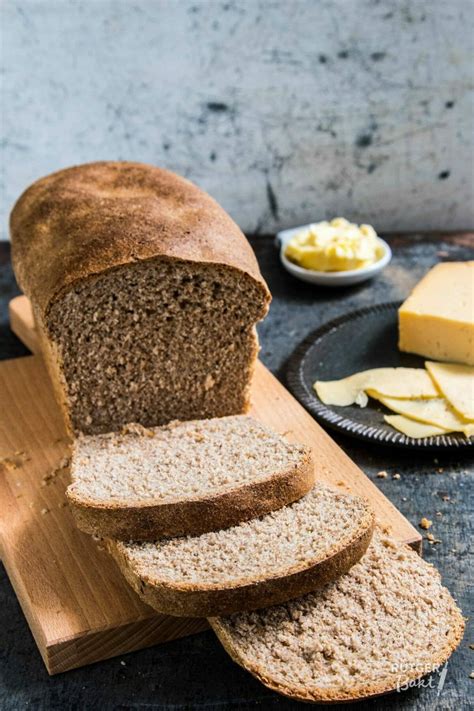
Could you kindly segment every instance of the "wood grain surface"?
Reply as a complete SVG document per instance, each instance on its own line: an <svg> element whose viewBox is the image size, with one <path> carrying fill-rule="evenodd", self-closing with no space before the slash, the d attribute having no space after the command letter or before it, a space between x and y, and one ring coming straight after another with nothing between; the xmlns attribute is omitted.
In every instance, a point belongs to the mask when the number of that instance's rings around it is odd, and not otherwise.
<svg viewBox="0 0 474 711"><path fill-rule="evenodd" d="M2 559L48 670L52 674L198 631L206 627L206 621L175 618L159 615L143 603L128 586L101 544L76 529L65 501L64 490L68 480L68 460L70 447L41 356L33 356L0 362L0 392L2 396L0 415L0 459L2 463L0 481L0 502L4 515L1 520L0 539ZM366 496L373 504L380 521L391 527L398 538L420 549L421 536L377 488L263 365L258 362L252 390L253 415L291 440L311 445L318 477L336 487ZM33 351L37 349L29 301L24 297L19 297L10 303L11 328Z"/></svg>

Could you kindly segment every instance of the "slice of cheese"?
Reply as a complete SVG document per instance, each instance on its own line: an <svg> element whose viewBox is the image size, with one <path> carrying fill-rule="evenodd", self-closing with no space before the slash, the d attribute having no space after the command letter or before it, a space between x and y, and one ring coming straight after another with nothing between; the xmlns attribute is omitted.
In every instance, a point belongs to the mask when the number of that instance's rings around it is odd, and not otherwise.
<svg viewBox="0 0 474 711"><path fill-rule="evenodd" d="M416 439L433 436L446 434L452 431L434 425L428 424L410 419L402 415L385 415L384 420L390 425L404 434L412 438Z"/></svg>
<svg viewBox="0 0 474 711"><path fill-rule="evenodd" d="M447 262L438 264L430 270L414 289L412 293L399 309L399 350L419 354L436 360L457 362L474 366L474 260L466 262Z"/></svg>
<svg viewBox="0 0 474 711"><path fill-rule="evenodd" d="M428 371L441 392L458 415L465 419L474 421L474 367L456 364L448 364L431 362L427 361L425 365Z"/></svg>
<svg viewBox="0 0 474 711"><path fill-rule="evenodd" d="M447 430L463 432L468 437L474 435L474 423L470 423L465 421L454 412L443 398L439 398L427 400L406 400L379 396L375 397L388 408L397 413L417 421L427 423Z"/></svg>
<svg viewBox="0 0 474 711"><path fill-rule="evenodd" d="M430 376L424 369L410 368L378 368L360 372L343 379L334 381L316 381L313 386L318 396L323 403L329 405L346 406L356 403L363 407L367 404L368 399L364 391L372 391L380 395L402 398L438 398L439 394Z"/></svg>

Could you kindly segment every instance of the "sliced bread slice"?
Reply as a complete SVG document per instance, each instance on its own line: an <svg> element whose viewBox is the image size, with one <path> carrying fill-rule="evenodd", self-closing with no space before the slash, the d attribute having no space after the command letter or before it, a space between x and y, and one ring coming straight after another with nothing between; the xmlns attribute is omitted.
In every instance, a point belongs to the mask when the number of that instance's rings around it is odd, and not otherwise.
<svg viewBox="0 0 474 711"><path fill-rule="evenodd" d="M283 605L255 612L237 614L227 618L212 618L210 622L222 643L233 659L273 690L297 700L324 703L349 702L390 692L422 677L444 663L460 642L464 627L462 614L446 588L442 587L439 574L433 566L425 562L410 548L393 540L376 527L371 544L363 558L339 579L320 590Z"/></svg>
<svg viewBox="0 0 474 711"><path fill-rule="evenodd" d="M270 512L298 499L309 491L314 482L314 470L309 449L302 445L291 444L273 431L247 416L231 416L216 419L172 423L166 426L148 429L138 425L130 425L121 432L80 438L76 442L71 465L72 482L66 493L78 526L82 530L99 536L130 540L155 540L159 538L198 534L227 527Z"/></svg>
<svg viewBox="0 0 474 711"><path fill-rule="evenodd" d="M363 555L371 539L374 517L368 502L358 497L337 492L322 484L318 484L299 501L272 513L228 529L192 537L175 538L152 543L131 543L109 542L109 547L127 580L146 602L162 613L180 616L209 616L259 608L295 597L333 580L349 569Z"/></svg>

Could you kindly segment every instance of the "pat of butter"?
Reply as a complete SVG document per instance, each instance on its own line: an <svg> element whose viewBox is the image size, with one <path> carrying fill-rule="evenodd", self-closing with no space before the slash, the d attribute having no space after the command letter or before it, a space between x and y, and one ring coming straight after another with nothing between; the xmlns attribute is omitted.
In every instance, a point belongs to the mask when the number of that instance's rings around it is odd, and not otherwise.
<svg viewBox="0 0 474 711"><path fill-rule="evenodd" d="M474 366L474 260L465 262L449 262L441 263L432 268L418 284L399 310L399 347L401 351L411 352L441 361L452 361Z"/></svg>
<svg viewBox="0 0 474 711"><path fill-rule="evenodd" d="M460 417L469 420L474 421L474 367L463 365L447 363L437 363L427 361L425 365L428 371L441 392L452 407Z"/></svg>
<svg viewBox="0 0 474 711"><path fill-rule="evenodd" d="M346 378L335 381L317 381L313 386L318 396L323 403L328 405L347 406L356 403L365 408L368 400L366 392L397 398L438 398L439 394L429 375L424 369L408 368L377 368L360 372Z"/></svg>
<svg viewBox="0 0 474 711"><path fill-rule="evenodd" d="M363 224L359 226L350 222L343 218L335 218L329 222L325 221L314 224L295 235L288 243L285 248L285 256L291 261L304 268L316 271L344 271L360 269L373 263L381 257L382 250L375 231L372 226Z"/></svg>

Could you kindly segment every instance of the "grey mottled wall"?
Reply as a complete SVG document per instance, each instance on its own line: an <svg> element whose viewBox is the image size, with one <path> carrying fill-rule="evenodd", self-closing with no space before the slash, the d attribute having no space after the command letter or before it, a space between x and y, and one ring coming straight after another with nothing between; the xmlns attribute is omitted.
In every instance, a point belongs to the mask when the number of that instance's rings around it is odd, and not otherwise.
<svg viewBox="0 0 474 711"><path fill-rule="evenodd" d="M450 229L473 226L473 83L472 68L474 0L247 0L218 2L213 0L1 0L2 38L1 236L5 238L7 214L18 193L35 178L69 164L99 159L136 159L163 165L191 178L214 195L247 231L265 231L337 214L372 221L379 230Z"/></svg>

